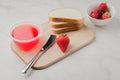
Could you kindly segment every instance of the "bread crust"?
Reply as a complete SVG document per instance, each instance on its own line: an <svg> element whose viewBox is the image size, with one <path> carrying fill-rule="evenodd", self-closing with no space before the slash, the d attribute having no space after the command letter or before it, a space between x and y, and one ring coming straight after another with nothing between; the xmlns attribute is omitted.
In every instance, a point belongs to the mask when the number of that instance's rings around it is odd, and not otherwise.
<svg viewBox="0 0 120 80"><path fill-rule="evenodd" d="M68 32L80 30L82 27L78 26L73 26L75 27L69 27L56 29L51 29L54 34L59 34Z"/></svg>
<svg viewBox="0 0 120 80"><path fill-rule="evenodd" d="M76 24L83 22L83 18L79 20L74 19L62 18L49 17L49 21L56 22L61 22L74 23L78 23Z"/></svg>
<svg viewBox="0 0 120 80"><path fill-rule="evenodd" d="M71 23L67 24L69 23L64 23L62 24L51 24L51 27L54 28L61 28L68 27L81 26L83 24Z"/></svg>

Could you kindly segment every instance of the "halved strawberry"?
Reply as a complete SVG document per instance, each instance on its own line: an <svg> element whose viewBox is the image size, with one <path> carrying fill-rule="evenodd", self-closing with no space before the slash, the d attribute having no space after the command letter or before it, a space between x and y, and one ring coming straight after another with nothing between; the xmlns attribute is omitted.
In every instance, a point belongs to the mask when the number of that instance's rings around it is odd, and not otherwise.
<svg viewBox="0 0 120 80"><path fill-rule="evenodd" d="M111 16L110 12L106 12L102 15L102 19L107 19L111 17Z"/></svg>

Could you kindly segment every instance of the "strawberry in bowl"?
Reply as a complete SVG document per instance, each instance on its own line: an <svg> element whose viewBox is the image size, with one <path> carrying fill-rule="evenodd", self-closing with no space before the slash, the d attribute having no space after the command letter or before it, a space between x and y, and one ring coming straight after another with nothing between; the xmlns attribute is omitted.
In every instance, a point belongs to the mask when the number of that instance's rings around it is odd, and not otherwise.
<svg viewBox="0 0 120 80"><path fill-rule="evenodd" d="M108 8L106 3L102 2L101 4L100 2L99 9L102 11L100 12L105 12Z"/></svg>
<svg viewBox="0 0 120 80"><path fill-rule="evenodd" d="M98 10L95 9L93 12L91 12L90 16L93 18L98 19L100 15Z"/></svg>
<svg viewBox="0 0 120 80"><path fill-rule="evenodd" d="M111 16L110 12L104 12L106 13L102 14L102 18L103 20L106 19L111 18Z"/></svg>
<svg viewBox="0 0 120 80"><path fill-rule="evenodd" d="M89 18L94 24L98 26L102 26L108 24L111 20L113 17L115 13L115 12L114 8L110 5L106 3L102 2L98 3L94 3L89 5L87 9L87 13Z"/></svg>

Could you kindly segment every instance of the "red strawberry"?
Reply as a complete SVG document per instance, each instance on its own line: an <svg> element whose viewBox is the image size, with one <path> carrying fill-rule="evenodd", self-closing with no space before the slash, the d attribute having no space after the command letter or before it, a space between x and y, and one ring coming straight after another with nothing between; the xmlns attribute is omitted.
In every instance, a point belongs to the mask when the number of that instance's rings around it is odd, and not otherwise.
<svg viewBox="0 0 120 80"><path fill-rule="evenodd" d="M106 12L102 15L102 19L106 19L111 17L111 16L110 12Z"/></svg>
<svg viewBox="0 0 120 80"><path fill-rule="evenodd" d="M99 7L102 12L105 12L107 10L107 6L106 3L100 3Z"/></svg>
<svg viewBox="0 0 120 80"><path fill-rule="evenodd" d="M69 37L66 35L63 35L59 36L56 40L56 41L58 45L62 51L63 52L65 52L66 51L70 41Z"/></svg>
<svg viewBox="0 0 120 80"><path fill-rule="evenodd" d="M93 11L90 15L92 18L98 19L100 15L98 10L97 9Z"/></svg>

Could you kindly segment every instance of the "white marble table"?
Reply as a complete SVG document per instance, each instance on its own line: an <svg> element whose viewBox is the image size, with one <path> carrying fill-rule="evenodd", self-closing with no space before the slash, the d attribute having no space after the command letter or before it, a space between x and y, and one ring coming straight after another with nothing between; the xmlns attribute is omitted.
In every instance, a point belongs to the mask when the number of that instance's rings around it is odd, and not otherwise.
<svg viewBox="0 0 120 80"><path fill-rule="evenodd" d="M0 49L1 53L0 58L0 80L120 80L120 12L119 8L120 2L119 0L106 0L107 2L112 4L115 8L116 10L116 14L112 22L106 26L102 27L95 27L88 19L85 13L86 8L90 1L101 1L99 0L0 0ZM11 29L16 25L25 23L29 23L33 24L39 27L42 23L47 21L48 14L50 10L60 7L70 7L80 9L83 14L84 14L85 20L85 24L93 30L95 34L96 38L93 43L86 47L80 50L74 54L68 57L54 65L46 69L42 70L34 70L30 76L24 76L21 72L25 64L13 53L10 47L11 38L10 33Z"/></svg>

